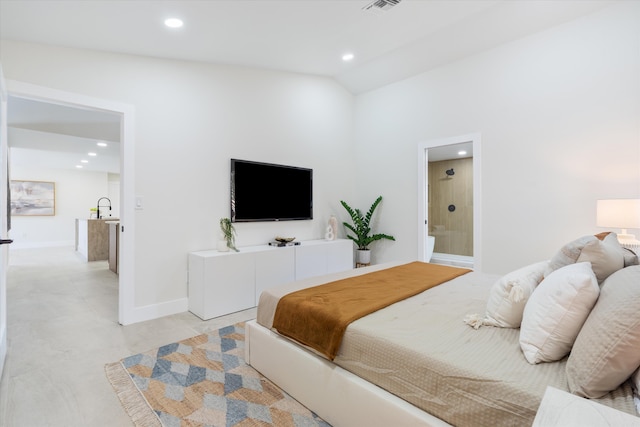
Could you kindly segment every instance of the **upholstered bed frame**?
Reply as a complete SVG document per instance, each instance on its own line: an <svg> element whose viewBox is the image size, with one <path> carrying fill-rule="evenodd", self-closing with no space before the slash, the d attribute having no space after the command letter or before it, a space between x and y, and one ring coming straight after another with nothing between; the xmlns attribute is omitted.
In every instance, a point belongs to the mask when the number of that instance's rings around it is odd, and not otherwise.
<svg viewBox="0 0 640 427"><path fill-rule="evenodd" d="M260 325L254 320L246 323L245 359L249 364L305 406L316 413L331 425L344 427L380 426L415 427L442 427L451 425L397 397L299 346Z"/></svg>
<svg viewBox="0 0 640 427"><path fill-rule="evenodd" d="M249 364L301 403L331 424L337 426L384 426L517 425L532 422L548 386L597 400L601 404L638 416L633 399L639 380L627 381L640 364L640 333L636 326L640 320L640 290L638 258L622 252L614 235L602 239L588 236L565 245L551 260L532 264L501 277L472 272L360 318L348 326L337 358L332 361L314 349L282 335L273 321L281 301L300 289L305 291L326 283L322 290L333 289L334 282L393 267L399 264L375 266L282 285L265 291L261 296L256 320L246 323L245 358ZM615 259L615 267L603 262L603 251L609 251L609 259ZM300 314L307 313L309 305L304 299ZM487 307L484 317L471 314ZM619 344L615 339L616 335L626 337ZM568 345L556 337L570 339ZM547 327L550 319L555 322L552 328ZM393 287L393 281L380 282Z"/></svg>

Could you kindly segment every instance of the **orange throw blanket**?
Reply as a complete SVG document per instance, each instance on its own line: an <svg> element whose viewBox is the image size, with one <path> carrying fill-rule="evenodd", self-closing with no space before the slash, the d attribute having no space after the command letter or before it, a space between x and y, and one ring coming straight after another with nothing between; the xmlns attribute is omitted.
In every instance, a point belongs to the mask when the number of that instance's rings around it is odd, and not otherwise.
<svg viewBox="0 0 640 427"><path fill-rule="evenodd" d="M278 301L272 326L280 333L316 350L331 360L335 358L348 324L366 315L469 272L472 270L421 262L414 262L305 289L287 294Z"/></svg>

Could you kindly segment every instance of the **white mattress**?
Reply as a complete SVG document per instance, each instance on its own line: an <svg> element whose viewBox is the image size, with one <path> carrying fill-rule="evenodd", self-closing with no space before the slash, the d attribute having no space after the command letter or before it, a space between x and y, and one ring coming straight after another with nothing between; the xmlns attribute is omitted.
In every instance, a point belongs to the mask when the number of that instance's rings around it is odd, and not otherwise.
<svg viewBox="0 0 640 427"><path fill-rule="evenodd" d="M462 321L466 314L484 312L490 287L498 277L472 272L355 321L347 329L340 349L334 363L456 426L499 425L528 425L532 423L547 386L567 391L565 361L532 365L525 361L518 343L519 330L488 327L473 329ZM261 294L257 322L270 329L278 298L296 289L388 267L394 263L332 275L323 279L316 278L271 289ZM635 415L632 388L626 384L598 401L604 404Z"/></svg>

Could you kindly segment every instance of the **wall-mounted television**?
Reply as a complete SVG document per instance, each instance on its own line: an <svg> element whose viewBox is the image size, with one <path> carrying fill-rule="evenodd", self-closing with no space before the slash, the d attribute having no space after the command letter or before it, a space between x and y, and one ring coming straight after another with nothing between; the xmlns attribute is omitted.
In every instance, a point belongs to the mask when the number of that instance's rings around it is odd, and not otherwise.
<svg viewBox="0 0 640 427"><path fill-rule="evenodd" d="M231 190L231 222L238 222L308 220L313 219L313 169L235 159L231 159Z"/></svg>

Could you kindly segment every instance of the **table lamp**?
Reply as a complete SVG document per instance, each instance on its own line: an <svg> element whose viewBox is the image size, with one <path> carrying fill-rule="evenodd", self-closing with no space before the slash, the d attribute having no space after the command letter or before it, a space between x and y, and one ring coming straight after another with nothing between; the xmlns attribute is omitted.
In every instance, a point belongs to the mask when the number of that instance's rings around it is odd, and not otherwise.
<svg viewBox="0 0 640 427"><path fill-rule="evenodd" d="M640 247L640 243L634 234L627 234L627 229L640 229L640 199L609 199L605 200L597 200L597 227L617 228L621 229L621 233L617 234L618 240L622 246L637 251Z"/></svg>

